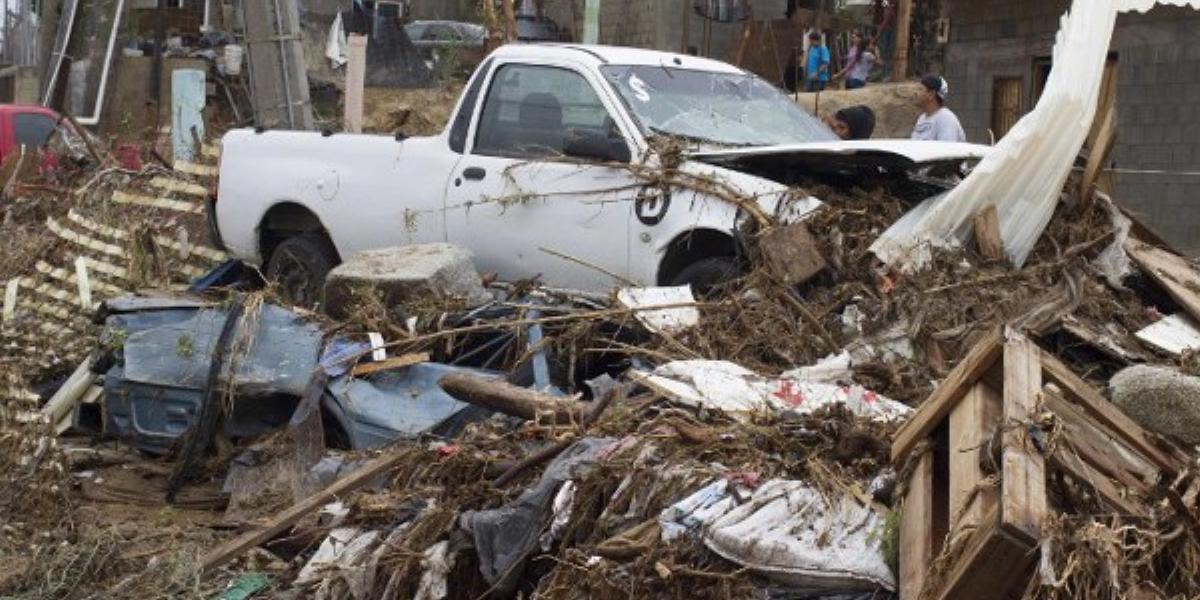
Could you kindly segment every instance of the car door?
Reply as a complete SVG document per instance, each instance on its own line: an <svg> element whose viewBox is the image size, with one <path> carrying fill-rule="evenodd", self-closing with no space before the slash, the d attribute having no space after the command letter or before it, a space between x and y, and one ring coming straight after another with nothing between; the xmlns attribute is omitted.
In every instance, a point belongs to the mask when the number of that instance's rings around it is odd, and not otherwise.
<svg viewBox="0 0 1200 600"><path fill-rule="evenodd" d="M604 139L627 163L630 146L604 95L579 71L564 66L517 63L500 64L493 70L465 153L451 177L447 195L447 239L473 250L480 271L495 273L510 281L542 275L545 282L555 286L589 290L608 290L628 279L630 219L638 185L629 169L596 159L565 158L575 139Z"/></svg>

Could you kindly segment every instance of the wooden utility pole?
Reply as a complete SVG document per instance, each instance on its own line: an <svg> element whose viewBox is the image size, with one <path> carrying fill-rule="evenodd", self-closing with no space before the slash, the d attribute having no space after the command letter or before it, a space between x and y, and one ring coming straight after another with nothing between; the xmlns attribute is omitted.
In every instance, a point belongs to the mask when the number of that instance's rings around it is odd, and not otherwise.
<svg viewBox="0 0 1200 600"><path fill-rule="evenodd" d="M681 54L688 54L689 46L691 14L693 8L690 2L681 2L683 8L682 21L682 26Z"/></svg>
<svg viewBox="0 0 1200 600"><path fill-rule="evenodd" d="M505 43L510 43L517 40L517 32L514 5L514 0L502 0L505 21L504 25L505 33Z"/></svg>
<svg viewBox="0 0 1200 600"><path fill-rule="evenodd" d="M907 79L909 62L908 60L911 32L912 8L912 0L899 0L897 15L896 42L896 48L893 63L893 81L903 81Z"/></svg>

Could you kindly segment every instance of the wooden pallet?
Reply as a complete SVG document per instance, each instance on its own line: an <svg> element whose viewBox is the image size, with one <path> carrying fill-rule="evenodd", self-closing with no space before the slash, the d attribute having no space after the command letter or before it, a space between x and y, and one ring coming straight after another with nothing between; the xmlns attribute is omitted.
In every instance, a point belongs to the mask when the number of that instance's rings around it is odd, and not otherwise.
<svg viewBox="0 0 1200 600"><path fill-rule="evenodd" d="M1091 501L1114 514L1145 516L1145 507L1161 481L1170 482L1185 468L1187 457L1169 442L1142 429L1069 369L1022 334L996 329L982 339L898 432L892 447L892 457L906 478L900 534L900 595L903 600L925 597L941 599L970 598L981 600L1018 597L1029 582L1037 561L1043 520L1050 514L1068 513L1047 490L1049 481L1068 481L1087 492ZM938 561L948 542L952 549Z"/></svg>

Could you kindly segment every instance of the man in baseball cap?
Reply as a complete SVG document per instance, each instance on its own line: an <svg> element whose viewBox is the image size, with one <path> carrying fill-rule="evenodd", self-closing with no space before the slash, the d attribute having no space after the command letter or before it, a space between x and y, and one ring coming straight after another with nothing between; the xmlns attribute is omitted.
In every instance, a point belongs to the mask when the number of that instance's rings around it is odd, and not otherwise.
<svg viewBox="0 0 1200 600"><path fill-rule="evenodd" d="M949 93L949 84L941 76L929 75L921 80L922 87L917 103L922 112L911 135L913 140L935 141L966 142L966 136L958 117L944 104Z"/></svg>

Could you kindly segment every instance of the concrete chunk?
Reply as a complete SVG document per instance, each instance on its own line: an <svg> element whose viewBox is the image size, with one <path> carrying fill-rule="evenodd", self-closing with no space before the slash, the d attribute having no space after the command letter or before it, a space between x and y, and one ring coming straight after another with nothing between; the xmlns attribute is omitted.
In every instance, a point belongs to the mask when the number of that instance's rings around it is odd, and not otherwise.
<svg viewBox="0 0 1200 600"><path fill-rule="evenodd" d="M1112 401L1135 421L1146 429L1191 445L1200 444L1200 377L1189 376L1171 368L1138 365L1122 370L1111 379L1110 386Z"/></svg>
<svg viewBox="0 0 1200 600"><path fill-rule="evenodd" d="M356 290L378 290L388 307L435 300L461 299L474 307L490 299L475 268L472 253L467 249L449 244L426 244L369 250L354 255L328 274L325 286L325 307L331 316L343 319L352 308Z"/></svg>

